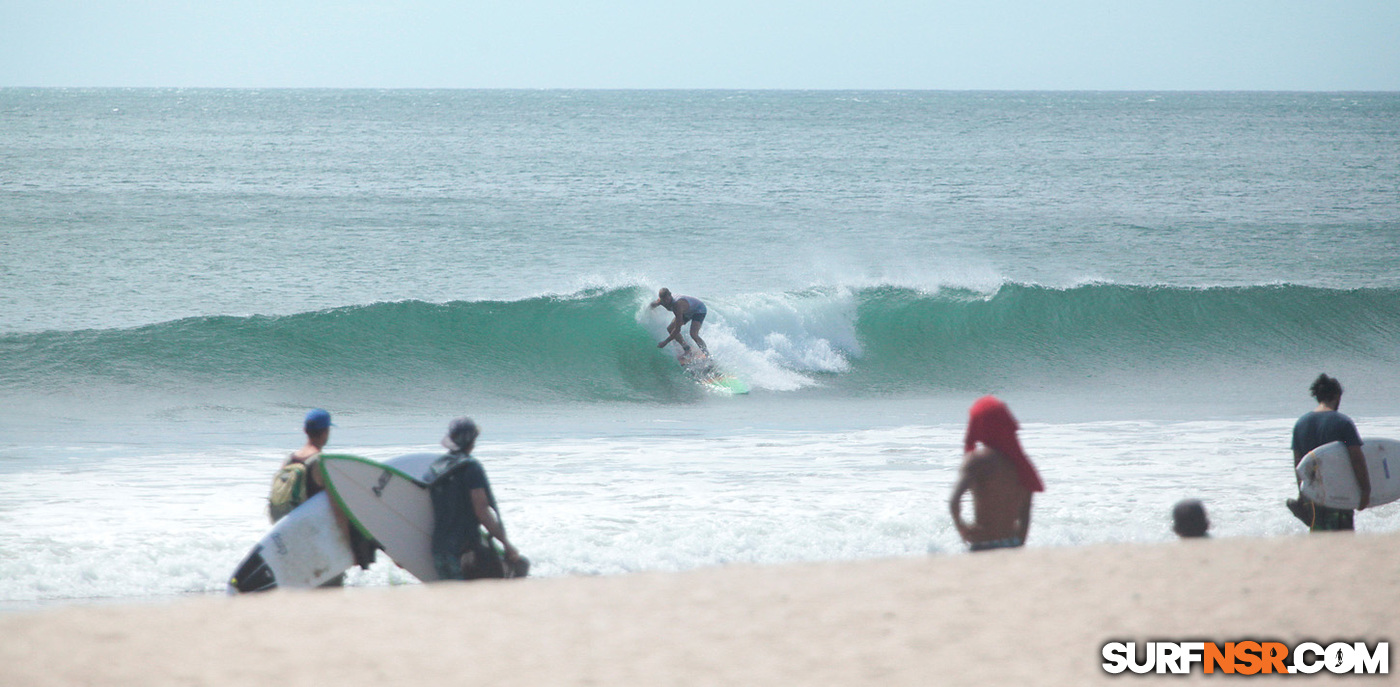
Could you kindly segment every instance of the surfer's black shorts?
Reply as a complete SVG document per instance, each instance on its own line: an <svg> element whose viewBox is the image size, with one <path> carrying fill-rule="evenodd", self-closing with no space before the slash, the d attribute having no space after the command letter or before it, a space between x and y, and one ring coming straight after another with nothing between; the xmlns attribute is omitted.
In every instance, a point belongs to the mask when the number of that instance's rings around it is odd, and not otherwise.
<svg viewBox="0 0 1400 687"><path fill-rule="evenodd" d="M683 317L682 324L691 322L698 323L703 323L707 314L704 310L693 314L688 314Z"/></svg>

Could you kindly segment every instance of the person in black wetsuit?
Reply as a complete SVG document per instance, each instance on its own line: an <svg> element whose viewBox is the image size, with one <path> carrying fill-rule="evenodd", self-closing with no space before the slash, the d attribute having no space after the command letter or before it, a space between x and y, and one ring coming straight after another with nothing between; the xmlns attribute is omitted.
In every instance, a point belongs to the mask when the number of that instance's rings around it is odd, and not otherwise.
<svg viewBox="0 0 1400 687"><path fill-rule="evenodd" d="M470 418L462 417L452 421L442 445L450 451L433 463L424 478L428 485L435 518L432 539L432 550L437 574L444 580L467 580L483 578L524 577L528 570L528 562L508 540L491 487L481 464L470 455L480 430ZM491 543L492 539L499 541L504 553L504 560Z"/></svg>
<svg viewBox="0 0 1400 687"><path fill-rule="evenodd" d="M1339 381L1322 373L1311 386L1312 395L1320 402L1316 409L1304 415L1294 425L1292 444L1295 478L1301 485L1301 479L1296 476L1296 468L1306 454L1318 447L1336 441L1341 441L1347 448L1352 468L1361 493L1358 510L1363 510L1369 506L1371 488L1369 474L1361 448L1363 444L1355 425L1349 417L1338 412L1343 390ZM1298 499L1287 499L1287 505L1294 515L1307 524L1312 532L1354 530L1354 510L1327 507L1313 502L1300 493Z"/></svg>

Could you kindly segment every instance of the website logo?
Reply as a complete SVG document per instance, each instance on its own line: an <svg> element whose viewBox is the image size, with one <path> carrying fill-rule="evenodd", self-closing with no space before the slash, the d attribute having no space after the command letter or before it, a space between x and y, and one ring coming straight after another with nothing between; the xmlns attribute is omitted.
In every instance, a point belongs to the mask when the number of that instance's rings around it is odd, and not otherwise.
<svg viewBox="0 0 1400 687"><path fill-rule="evenodd" d="M1113 675L1128 672L1139 674L1191 674L1198 666L1203 675L1226 674L1249 675L1272 674L1309 675L1325 671L1335 674L1388 674L1389 642L1376 642L1372 647L1361 641L1331 643L1325 646L1315 642L1303 642L1291 647L1281 642L1243 640L1223 643L1157 641L1144 643L1115 641L1104 644L1102 650L1104 671Z"/></svg>

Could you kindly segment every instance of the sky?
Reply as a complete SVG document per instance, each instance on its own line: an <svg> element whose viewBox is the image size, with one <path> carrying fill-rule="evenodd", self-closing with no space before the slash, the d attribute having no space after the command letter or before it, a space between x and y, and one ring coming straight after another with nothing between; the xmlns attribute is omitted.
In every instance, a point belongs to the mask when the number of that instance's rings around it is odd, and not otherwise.
<svg viewBox="0 0 1400 687"><path fill-rule="evenodd" d="M0 0L0 87L663 88L800 89L1173 90L1400 90L1400 0L731 0L343 0Z"/></svg>

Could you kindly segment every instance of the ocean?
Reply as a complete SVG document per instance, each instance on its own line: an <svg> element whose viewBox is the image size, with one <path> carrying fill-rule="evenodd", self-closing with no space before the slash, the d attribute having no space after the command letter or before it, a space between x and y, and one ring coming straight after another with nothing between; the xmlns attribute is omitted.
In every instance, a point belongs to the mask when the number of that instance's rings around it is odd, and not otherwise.
<svg viewBox="0 0 1400 687"><path fill-rule="evenodd" d="M1400 436L1400 93L158 90L0 88L0 610L221 593L235 566L268 527L264 503L272 472L300 444L303 413L324 406L336 420L328 450L380 458L434 449L452 417L470 414L484 428L477 452L491 477L509 533L540 576L615 574L719 565L964 554L947 512L969 405L988 392L1005 400L1022 423L1021 439L1048 486L1035 500L1029 547L1167 541L1175 501L1202 498L1216 537L1303 536L1282 501L1295 493L1289 448L1291 422L1314 406L1307 387L1320 371L1339 377L1362 436ZM720 365L750 384L748 395L719 395L698 385L659 348L666 319L646 306L661 286L703 299L710 311L702 332ZM385 557L348 577L352 587L415 583ZM1400 508L1389 504L1356 516L1361 532L1400 530Z"/></svg>

